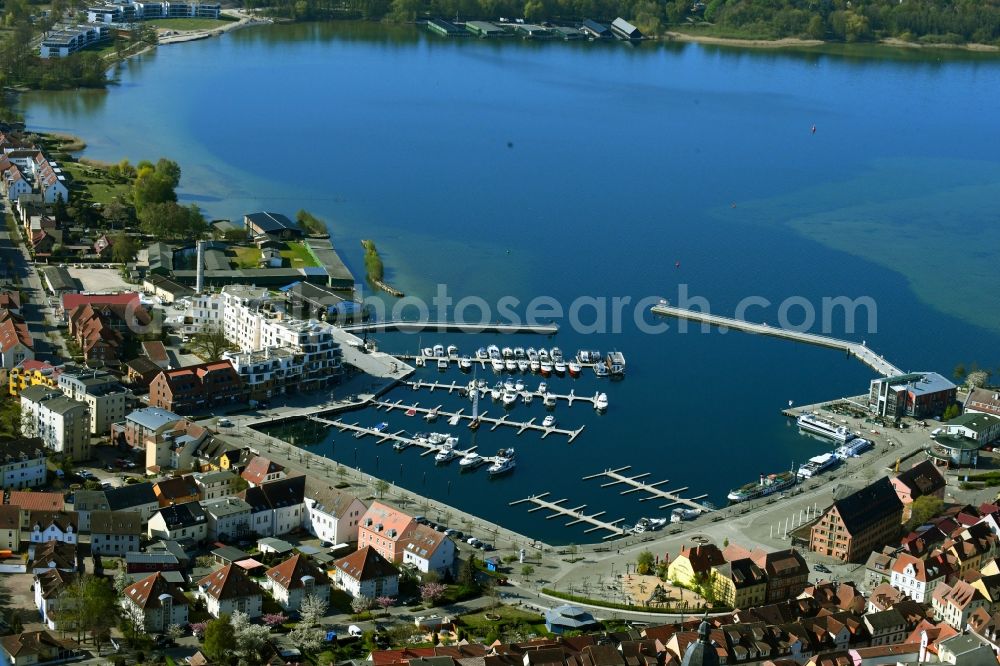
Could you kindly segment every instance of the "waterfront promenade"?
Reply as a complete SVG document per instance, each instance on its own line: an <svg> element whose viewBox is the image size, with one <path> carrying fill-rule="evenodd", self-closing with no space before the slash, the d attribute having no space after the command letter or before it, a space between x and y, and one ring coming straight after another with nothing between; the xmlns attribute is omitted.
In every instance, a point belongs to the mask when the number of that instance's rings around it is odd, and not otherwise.
<svg viewBox="0 0 1000 666"><path fill-rule="evenodd" d="M479 333L522 334L528 333L543 335L555 335L559 330L558 324L530 324L491 322L464 322L441 320L385 320L344 325L343 330L351 332L378 331L413 332L440 332Z"/></svg>
<svg viewBox="0 0 1000 666"><path fill-rule="evenodd" d="M902 370L889 362L862 343L844 340L822 335L788 329L772 327L765 323L756 323L668 305L664 303L652 307L651 311L658 315L693 321L717 327L721 330L733 329L748 333L764 335L840 350L848 353L883 376L890 377L904 374Z"/></svg>

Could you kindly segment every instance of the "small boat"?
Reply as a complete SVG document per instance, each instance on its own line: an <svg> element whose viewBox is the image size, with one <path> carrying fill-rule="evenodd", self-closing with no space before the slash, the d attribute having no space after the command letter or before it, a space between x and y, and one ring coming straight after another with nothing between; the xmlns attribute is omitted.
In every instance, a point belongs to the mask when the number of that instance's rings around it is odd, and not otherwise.
<svg viewBox="0 0 1000 666"><path fill-rule="evenodd" d="M489 345L487 348L487 354L490 359L496 359L500 358L500 349L495 345Z"/></svg>
<svg viewBox="0 0 1000 666"><path fill-rule="evenodd" d="M624 356L621 352L616 351L608 352L607 359L607 364L611 378L619 379L624 377L626 364Z"/></svg>
<svg viewBox="0 0 1000 666"><path fill-rule="evenodd" d="M523 380L519 378L515 381L514 385L514 389L518 392L520 392L525 389L525 385Z"/></svg>
<svg viewBox="0 0 1000 666"><path fill-rule="evenodd" d="M495 372L499 373L504 370L504 362L498 358L494 358L491 362L492 368Z"/></svg>
<svg viewBox="0 0 1000 666"><path fill-rule="evenodd" d="M504 379L503 386L506 391L515 391L515 384L512 378L508 376Z"/></svg>
<svg viewBox="0 0 1000 666"><path fill-rule="evenodd" d="M439 447L438 453L434 457L435 464L446 464L458 456L457 452L454 451L453 445L449 443L445 443Z"/></svg>
<svg viewBox="0 0 1000 666"><path fill-rule="evenodd" d="M444 358L440 358L437 362L437 367L439 371L444 371L448 369L449 365L449 361Z"/></svg>
<svg viewBox="0 0 1000 666"><path fill-rule="evenodd" d="M607 366L602 360L594 365L594 371L596 376L600 378L608 377L609 373Z"/></svg>
<svg viewBox="0 0 1000 666"><path fill-rule="evenodd" d="M476 382L476 387L481 390L484 390L489 388L488 382L484 379L478 379Z"/></svg>
<svg viewBox="0 0 1000 666"><path fill-rule="evenodd" d="M460 413L454 413L448 420L449 425L454 426L458 426L462 418Z"/></svg>
<svg viewBox="0 0 1000 666"><path fill-rule="evenodd" d="M448 439L448 435L443 433L430 433L426 438L429 443L433 445L437 445L445 443Z"/></svg>
<svg viewBox="0 0 1000 666"><path fill-rule="evenodd" d="M478 430L482 423L481 418L475 417L469 421L468 428L474 431Z"/></svg>
<svg viewBox="0 0 1000 666"><path fill-rule="evenodd" d="M460 370L467 372L471 369L472 365L471 359L467 356L463 356L459 361L459 366Z"/></svg>
<svg viewBox="0 0 1000 666"><path fill-rule="evenodd" d="M525 358L526 354L524 348L520 347L515 347L513 351L515 359L521 359Z"/></svg>
<svg viewBox="0 0 1000 666"><path fill-rule="evenodd" d="M582 368L578 363L570 361L567 365L567 369L571 377L576 378L580 376Z"/></svg>
<svg viewBox="0 0 1000 666"><path fill-rule="evenodd" d="M523 403L527 405L532 403L534 397L532 393L526 391L521 394Z"/></svg>
<svg viewBox="0 0 1000 666"><path fill-rule="evenodd" d="M537 360L531 360L529 363L530 372L534 373L538 373L540 370L540 362Z"/></svg>
<svg viewBox="0 0 1000 666"><path fill-rule="evenodd" d="M458 358L459 354L459 350L457 346L453 345L449 345L447 348L447 356L450 358Z"/></svg>
<svg viewBox="0 0 1000 666"><path fill-rule="evenodd" d="M502 357L506 359L508 358L512 358L513 356L513 350L509 347L504 347L501 352Z"/></svg>
<svg viewBox="0 0 1000 666"><path fill-rule="evenodd" d="M530 365L528 361L522 358L516 361L517 367L519 372L524 373L528 372Z"/></svg>
<svg viewBox="0 0 1000 666"><path fill-rule="evenodd" d="M516 402L517 398L517 394L511 391L505 391L502 395L502 402L505 407L510 407Z"/></svg>
<svg viewBox="0 0 1000 666"><path fill-rule="evenodd" d="M413 444L413 442L409 440L397 440L393 445L393 449L399 451L404 450Z"/></svg>
<svg viewBox="0 0 1000 666"><path fill-rule="evenodd" d="M538 350L538 358L540 362L549 360L549 353L546 349L542 348Z"/></svg>
<svg viewBox="0 0 1000 666"><path fill-rule="evenodd" d="M553 415L549 414L544 418L542 423L543 427L550 428L555 426L557 422Z"/></svg>
<svg viewBox="0 0 1000 666"><path fill-rule="evenodd" d="M553 362L560 361L564 361L563 353L559 347L553 347L550 351L550 357Z"/></svg>
<svg viewBox="0 0 1000 666"><path fill-rule="evenodd" d="M577 354L577 361L581 364L597 363L602 359L602 355L600 351L584 350L580 350Z"/></svg>
<svg viewBox="0 0 1000 666"><path fill-rule="evenodd" d="M484 347L480 347L476 352L476 358L482 360L488 359L489 355Z"/></svg>
<svg viewBox="0 0 1000 666"><path fill-rule="evenodd" d="M405 413L406 416L411 417L415 416L417 412L415 407L410 407Z"/></svg>
<svg viewBox="0 0 1000 666"><path fill-rule="evenodd" d="M542 376L547 377L551 375L553 368L552 363L546 360L540 362L540 372Z"/></svg>
<svg viewBox="0 0 1000 666"><path fill-rule="evenodd" d="M553 363L553 369L557 375L564 375L566 371L566 365L563 360L558 360Z"/></svg>
<svg viewBox="0 0 1000 666"><path fill-rule="evenodd" d="M515 360L509 358L504 361L505 370L509 372L513 372L517 370L517 365Z"/></svg>
<svg viewBox="0 0 1000 666"><path fill-rule="evenodd" d="M460 468L464 471L470 471L485 463L486 461L483 457L471 449L460 459L459 464Z"/></svg>
<svg viewBox="0 0 1000 666"><path fill-rule="evenodd" d="M490 476L497 476L512 471L516 465L516 455L514 449L510 448L506 449L502 449L497 453L495 462L490 467L488 471Z"/></svg>
<svg viewBox="0 0 1000 666"><path fill-rule="evenodd" d="M434 351L432 348L428 347L429 348L423 348L422 351L422 355L426 357L433 357L434 355Z"/></svg>
<svg viewBox="0 0 1000 666"><path fill-rule="evenodd" d="M380 422L370 429L375 433L379 433L383 432L388 429L389 425L387 422Z"/></svg>
<svg viewBox="0 0 1000 666"><path fill-rule="evenodd" d="M418 367L425 367L426 363L424 357L422 356L417 356L414 361L417 368Z"/></svg>
<svg viewBox="0 0 1000 666"><path fill-rule="evenodd" d="M547 391L547 384L544 380L538 384L540 385L539 386L537 392L544 395Z"/></svg>
<svg viewBox="0 0 1000 666"><path fill-rule="evenodd" d="M608 398L606 393L601 392L595 396L594 405L596 410L603 411L607 409L608 405Z"/></svg>
<svg viewBox="0 0 1000 666"><path fill-rule="evenodd" d="M555 396L550 393L546 393L543 398L543 404L548 408L552 408L556 406L557 400Z"/></svg>
<svg viewBox="0 0 1000 666"><path fill-rule="evenodd" d="M529 361L534 361L538 360L538 353L533 347L529 347L526 351L526 356Z"/></svg>
<svg viewBox="0 0 1000 666"><path fill-rule="evenodd" d="M498 382L496 386L491 389L491 398L495 401L500 399L502 394L502 385Z"/></svg>
<svg viewBox="0 0 1000 666"><path fill-rule="evenodd" d="M440 344L436 344L433 348L433 356L437 357L441 357L445 356L445 347Z"/></svg>
<svg viewBox="0 0 1000 666"><path fill-rule="evenodd" d="M633 533L637 534L641 534L645 532L646 530L646 526L640 523L637 523L633 528Z"/></svg>
<svg viewBox="0 0 1000 666"><path fill-rule="evenodd" d="M428 422L432 422L436 421L439 415L439 407L435 407L429 412L424 415L424 419Z"/></svg>

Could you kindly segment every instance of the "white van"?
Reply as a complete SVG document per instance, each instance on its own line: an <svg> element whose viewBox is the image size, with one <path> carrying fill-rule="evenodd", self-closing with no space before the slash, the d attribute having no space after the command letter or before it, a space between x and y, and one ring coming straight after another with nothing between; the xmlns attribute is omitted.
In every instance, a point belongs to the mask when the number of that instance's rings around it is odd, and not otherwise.
<svg viewBox="0 0 1000 666"><path fill-rule="evenodd" d="M360 637L364 634L361 628L356 625L350 625L348 629L348 634L353 637Z"/></svg>

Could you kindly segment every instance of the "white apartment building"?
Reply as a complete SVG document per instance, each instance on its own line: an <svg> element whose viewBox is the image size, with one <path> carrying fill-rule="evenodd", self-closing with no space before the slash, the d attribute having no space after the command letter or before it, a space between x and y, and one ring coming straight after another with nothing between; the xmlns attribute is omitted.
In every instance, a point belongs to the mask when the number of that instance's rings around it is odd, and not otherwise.
<svg viewBox="0 0 1000 666"><path fill-rule="evenodd" d="M74 462L90 458L90 427L91 421L87 404L67 398L60 390L36 384L21 391L21 418L22 436L40 438L48 449L69 456Z"/></svg>
<svg viewBox="0 0 1000 666"><path fill-rule="evenodd" d="M342 372L342 352L332 333L333 326L314 320L301 321L297 320L272 319L263 321L261 327L261 342L264 347L281 347L288 348L304 356L301 381L297 385L299 390L304 391L315 390L338 380Z"/></svg>
<svg viewBox="0 0 1000 666"><path fill-rule="evenodd" d="M226 339L237 346L242 351L255 351L262 348L261 337L261 328L264 317L261 311L263 307L270 310L271 298L267 289L244 285L228 285L223 288L221 295L224 307L222 316L223 328Z"/></svg>
<svg viewBox="0 0 1000 666"><path fill-rule="evenodd" d="M43 485L46 481L47 470L46 465L46 455L43 442L38 439L17 438L4 441L0 451L0 476L3 488L22 489Z"/></svg>

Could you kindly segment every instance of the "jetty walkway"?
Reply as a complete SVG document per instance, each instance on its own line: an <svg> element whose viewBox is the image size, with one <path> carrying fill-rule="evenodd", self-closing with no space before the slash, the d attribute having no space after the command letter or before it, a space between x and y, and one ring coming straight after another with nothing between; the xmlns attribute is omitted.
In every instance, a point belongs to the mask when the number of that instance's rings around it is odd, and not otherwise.
<svg viewBox="0 0 1000 666"><path fill-rule="evenodd" d="M665 509L679 504L708 513L712 510L697 501L705 498L708 494L704 494L690 498L681 497L678 493L688 490L689 486L667 491L661 490L658 486L668 483L667 479L652 483L647 483L639 480L651 475L651 473L644 473L630 477L622 475L621 472L631 469L631 465L615 469L609 469L599 473L583 477L583 481L604 477L611 478L611 482L601 484L601 488L624 484L632 487L619 493L623 495L641 491L648 493L648 497L643 497L638 501L645 501L657 499L669 501L658 509Z"/></svg>
<svg viewBox="0 0 1000 666"><path fill-rule="evenodd" d="M890 377L904 374L902 370L887 361L864 344L821 335L781 328L772 327L765 323L756 323L668 305L663 303L651 307L651 311L655 314L699 322L725 329L734 329L744 332L771 336L844 351L850 354L883 376Z"/></svg>
<svg viewBox="0 0 1000 666"><path fill-rule="evenodd" d="M624 522L624 517L610 522L599 519L607 512L603 511L593 514L587 515L583 513L586 504L570 508L561 505L569 500L565 498L553 501L545 499L551 493L547 492L537 495L533 495L523 499L510 502L509 507L524 503L531 503L536 506L528 510L529 513L542 510L554 512L545 519L551 519L563 516L574 519L567 523L566 527L579 523L587 523L594 526L583 531L588 533L600 530L605 530L611 533L602 538L606 540L621 537L628 533L617 524Z"/></svg>
<svg viewBox="0 0 1000 666"><path fill-rule="evenodd" d="M518 421L510 420L506 414L498 418L487 417L485 411L478 416L479 421L485 425L490 425L491 431L503 426L515 428L517 436L528 430L542 432L542 440L552 433L567 436L570 444L583 432L585 425L575 430L571 430L550 426L545 426L535 423L536 419L534 417L527 421ZM404 404L402 400L391 402L380 400L374 400L372 404L387 411L399 409L417 414L428 414L433 413L440 417L448 418L449 424L456 425L463 420L472 422L473 417L464 413L464 408L456 412L448 412L437 408L431 409L419 407L419 403L410 404Z"/></svg>
<svg viewBox="0 0 1000 666"><path fill-rule="evenodd" d="M577 396L572 388L569 394L559 394L548 391L543 392L526 388L515 392L521 396L526 394L544 399L547 396L557 400L567 401L569 407L575 402L585 402L596 408L599 391L593 396ZM454 381L450 383L436 382L431 382L420 380L414 381L404 381L400 383L415 390L428 389L430 393L436 390L444 391L450 394L456 391L465 396L470 389L468 384L464 384ZM480 393L480 397L484 397L491 393L489 388L476 388Z"/></svg>
<svg viewBox="0 0 1000 666"><path fill-rule="evenodd" d="M383 321L371 321L345 325L342 329L349 332L382 331L413 332L437 332L482 333L486 332L510 334L520 334L527 333L545 335L553 335L559 332L559 324L532 324L485 322L462 322L442 320L385 320Z"/></svg>

